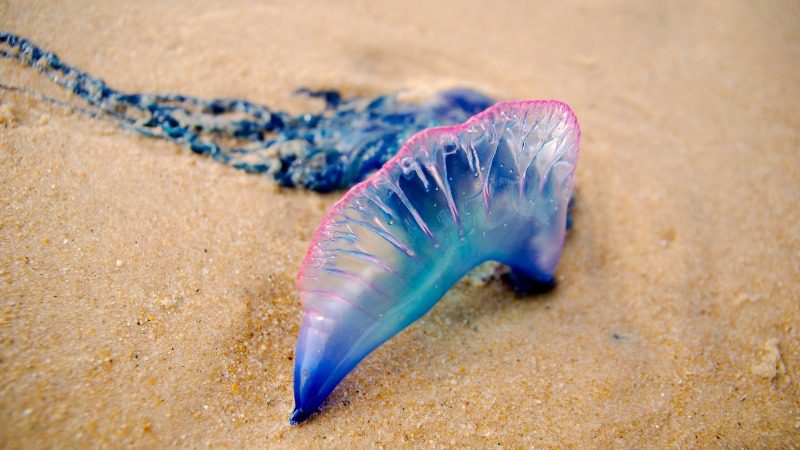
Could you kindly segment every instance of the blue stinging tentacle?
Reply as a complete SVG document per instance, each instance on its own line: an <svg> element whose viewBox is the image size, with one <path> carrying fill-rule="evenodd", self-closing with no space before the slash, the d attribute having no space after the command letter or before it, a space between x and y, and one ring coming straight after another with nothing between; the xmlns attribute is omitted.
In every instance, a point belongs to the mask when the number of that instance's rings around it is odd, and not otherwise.
<svg viewBox="0 0 800 450"><path fill-rule="evenodd" d="M430 102L419 105L401 101L394 95L383 95L371 99L345 98L338 91L299 89L296 93L322 99L326 105L320 113L294 115L241 99L204 99L178 94L152 94L120 92L108 86L105 82L63 62L58 56L17 35L0 31L0 55L37 70L84 101L89 108L70 107L94 117L103 117L141 135L166 139L187 147L193 152L248 172L267 174L284 186L297 186L319 191L328 191L348 187L364 179L390 159L410 135L427 127L458 123L491 105L492 100L467 88L443 92ZM50 102L63 105L68 102L45 98ZM27 91L0 84L0 88Z"/></svg>

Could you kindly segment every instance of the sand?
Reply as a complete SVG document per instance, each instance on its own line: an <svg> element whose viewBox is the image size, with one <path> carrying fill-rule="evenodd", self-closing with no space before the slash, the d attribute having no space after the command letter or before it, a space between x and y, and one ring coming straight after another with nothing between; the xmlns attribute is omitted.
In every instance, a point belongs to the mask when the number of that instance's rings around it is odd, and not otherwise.
<svg viewBox="0 0 800 450"><path fill-rule="evenodd" d="M72 447L384 448L415 447L798 448L800 439L800 8L797 2L596 1L590 2L346 2L334 4L230 1L203 4L182 0L169 2L0 1L0 29L19 33L120 89L245 98L298 112L320 105L290 95L294 87L337 88L349 94L374 95L401 89L422 97L447 86L469 86L503 99L558 98L573 105L583 129L575 222L558 271L559 287L548 294L519 299L502 282L460 283L429 314L368 357L335 391L321 413L304 425L291 428L293 351L302 312L293 282L314 228L337 196L278 188L268 178L241 173L162 141L147 139L17 93L0 91L0 446L7 448ZM69 99L39 75L12 62L1 61L0 81Z"/></svg>

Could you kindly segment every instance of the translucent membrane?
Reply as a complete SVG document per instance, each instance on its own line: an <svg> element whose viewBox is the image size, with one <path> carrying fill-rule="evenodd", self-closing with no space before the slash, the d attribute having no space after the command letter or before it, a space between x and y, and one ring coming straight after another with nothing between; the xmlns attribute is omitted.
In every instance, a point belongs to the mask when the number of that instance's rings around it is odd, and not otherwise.
<svg viewBox="0 0 800 450"><path fill-rule="evenodd" d="M493 260L509 265L517 278L546 283L551 282L562 251L578 153L579 125L569 106L557 101L501 102L458 126L428 129L412 137L380 171L353 188L329 211L314 236L298 277L298 286L305 313L297 344L294 388L296 407L290 419L294 424L308 418L328 396L337 384L370 352L427 312L467 272L484 261Z"/></svg>

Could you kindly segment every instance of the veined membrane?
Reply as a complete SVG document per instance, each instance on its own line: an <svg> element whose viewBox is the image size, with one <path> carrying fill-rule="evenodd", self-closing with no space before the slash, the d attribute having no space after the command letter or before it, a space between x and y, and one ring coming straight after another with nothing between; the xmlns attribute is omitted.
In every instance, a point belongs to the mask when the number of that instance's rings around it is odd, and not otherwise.
<svg viewBox="0 0 800 450"><path fill-rule="evenodd" d="M298 288L305 312L296 349L294 390L296 407L289 421L297 424L313 414L341 380L369 353L427 312L468 271L489 259L509 265L515 276L536 282L551 283L563 247L569 204L573 190L580 132L577 120L569 106L559 101L500 102L458 126L433 128L415 134L377 173L354 187L332 207L317 230L298 275Z"/></svg>

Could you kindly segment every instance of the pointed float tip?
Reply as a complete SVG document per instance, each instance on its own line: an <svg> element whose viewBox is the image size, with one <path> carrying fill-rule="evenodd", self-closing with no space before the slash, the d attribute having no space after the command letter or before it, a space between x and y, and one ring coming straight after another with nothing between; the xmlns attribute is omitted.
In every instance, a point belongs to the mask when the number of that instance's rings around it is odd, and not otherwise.
<svg viewBox="0 0 800 450"><path fill-rule="evenodd" d="M292 425L297 425L304 421L310 417L311 413L306 411L301 408L296 407L293 411L289 419L289 423Z"/></svg>

